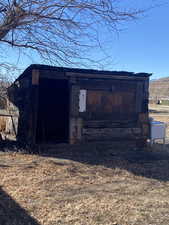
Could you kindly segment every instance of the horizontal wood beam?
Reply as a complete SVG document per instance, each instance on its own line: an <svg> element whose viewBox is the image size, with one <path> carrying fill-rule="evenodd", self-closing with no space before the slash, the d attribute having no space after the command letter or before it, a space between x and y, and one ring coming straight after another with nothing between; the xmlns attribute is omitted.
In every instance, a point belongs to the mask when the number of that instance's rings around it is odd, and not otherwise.
<svg viewBox="0 0 169 225"><path fill-rule="evenodd" d="M146 78L147 77L128 76L116 75L100 74L102 75L98 74L92 74L82 73L66 72L66 76L70 77L74 76L75 77L93 78L108 79L118 79L133 80L145 80Z"/></svg>
<svg viewBox="0 0 169 225"><path fill-rule="evenodd" d="M65 73L64 72L60 72L47 70L40 70L40 78L55 79L68 79L65 75Z"/></svg>

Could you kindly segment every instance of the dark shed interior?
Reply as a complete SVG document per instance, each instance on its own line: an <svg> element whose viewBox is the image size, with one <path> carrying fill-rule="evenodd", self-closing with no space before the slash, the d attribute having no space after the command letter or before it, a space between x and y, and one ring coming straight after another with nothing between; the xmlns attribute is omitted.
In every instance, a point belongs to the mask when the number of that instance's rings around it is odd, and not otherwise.
<svg viewBox="0 0 169 225"><path fill-rule="evenodd" d="M59 80L45 79L41 78L39 84L39 93L38 110L37 119L36 142L39 143L46 142L44 143L53 142L68 142L69 126L69 90L68 81L66 80Z"/></svg>

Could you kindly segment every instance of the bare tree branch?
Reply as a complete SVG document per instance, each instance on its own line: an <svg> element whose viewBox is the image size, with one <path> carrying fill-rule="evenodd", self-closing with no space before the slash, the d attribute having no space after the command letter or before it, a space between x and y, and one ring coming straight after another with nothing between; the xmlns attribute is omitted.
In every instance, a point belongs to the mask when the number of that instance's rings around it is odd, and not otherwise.
<svg viewBox="0 0 169 225"><path fill-rule="evenodd" d="M85 50L92 46L100 45L97 43L98 27L108 28L114 31L119 22L137 18L137 16L143 11L137 10L121 10L114 5L117 6L118 0L43 0L0 0L0 42L17 48L30 49L39 53L40 56L45 59L57 62L72 63L77 58L82 58L85 56L82 52L83 48Z"/></svg>

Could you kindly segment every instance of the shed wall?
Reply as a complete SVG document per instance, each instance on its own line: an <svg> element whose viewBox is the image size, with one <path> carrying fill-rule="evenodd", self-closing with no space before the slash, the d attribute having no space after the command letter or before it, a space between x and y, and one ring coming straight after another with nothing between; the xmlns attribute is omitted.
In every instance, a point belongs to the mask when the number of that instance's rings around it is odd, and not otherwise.
<svg viewBox="0 0 169 225"><path fill-rule="evenodd" d="M79 138L84 141L107 140L124 139L140 139L144 140L148 138L149 134L148 127L148 100L147 102L148 91L147 80L128 80L130 81L122 80L117 80L91 79L85 79L81 78L76 80L76 85L75 83L73 87L74 91L72 95L73 103L72 109L74 113L71 118L73 119L71 124L73 132L72 136L74 139L71 143L77 142ZM86 110L80 113L77 97L77 95L80 95L80 90L86 90ZM81 130L80 136L79 134L79 130Z"/></svg>
<svg viewBox="0 0 169 225"><path fill-rule="evenodd" d="M137 140L140 139L145 140L149 136L148 121L148 78L133 79L125 77L120 79L107 77L106 79L97 77L97 75L91 78L81 75L81 77L68 75L65 73L59 73L52 71L36 70L32 70L24 77L13 84L9 90L9 98L13 105L13 110L18 111L19 117L18 121L17 139L26 143L36 143L38 116L38 101L39 85L39 79L43 78L48 79L63 79L68 80L69 86L69 94L70 98L69 103L69 143L75 143L83 141L108 140L131 139ZM79 104L81 90L85 90L86 96L85 95L83 110Z"/></svg>

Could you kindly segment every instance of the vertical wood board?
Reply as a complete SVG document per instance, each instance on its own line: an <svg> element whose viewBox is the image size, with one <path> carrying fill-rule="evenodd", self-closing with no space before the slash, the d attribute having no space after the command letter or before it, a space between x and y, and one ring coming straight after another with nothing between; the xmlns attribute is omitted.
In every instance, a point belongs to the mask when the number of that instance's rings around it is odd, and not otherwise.
<svg viewBox="0 0 169 225"><path fill-rule="evenodd" d="M76 85L72 85L71 87L70 96L70 116L73 117L78 117L79 113L79 97L80 87Z"/></svg>
<svg viewBox="0 0 169 225"><path fill-rule="evenodd" d="M34 70L36 69L32 70L32 85L39 85L39 70Z"/></svg>
<svg viewBox="0 0 169 225"><path fill-rule="evenodd" d="M32 93L31 97L32 103L32 118L31 116L32 120L31 122L32 124L32 144L36 144L36 135L37 125L38 109L39 90L39 71L37 70L32 70L32 90L31 95Z"/></svg>
<svg viewBox="0 0 169 225"><path fill-rule="evenodd" d="M79 112L85 112L86 110L86 100L87 90L81 89L79 95Z"/></svg>
<svg viewBox="0 0 169 225"><path fill-rule="evenodd" d="M138 113L142 112L142 108L143 98L144 92L143 94L144 90L143 87L143 83L142 82L138 82L137 84L136 93L136 112Z"/></svg>

